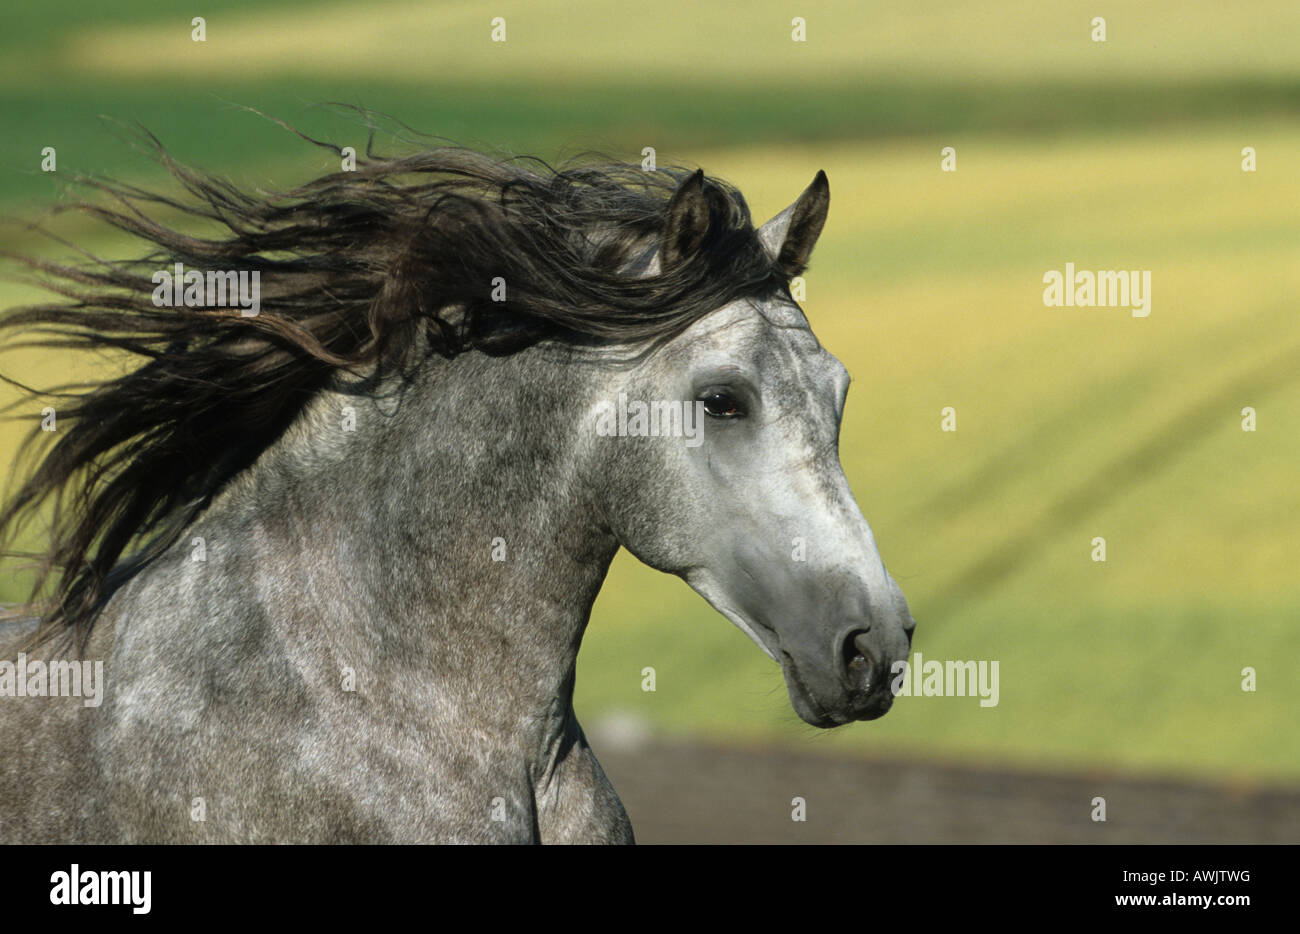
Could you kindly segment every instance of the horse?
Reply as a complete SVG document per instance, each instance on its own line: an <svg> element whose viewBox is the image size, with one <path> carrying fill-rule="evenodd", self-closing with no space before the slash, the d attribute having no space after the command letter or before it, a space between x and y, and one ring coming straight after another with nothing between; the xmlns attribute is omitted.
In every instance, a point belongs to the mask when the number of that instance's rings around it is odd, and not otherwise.
<svg viewBox="0 0 1300 934"><path fill-rule="evenodd" d="M48 390L57 427L32 439L48 443L0 515L7 542L38 517L49 532L32 601L36 630L13 631L0 652L0 840L33 843L634 843L633 827L574 714L575 663L592 606L618 548L684 581L779 665L795 713L819 729L878 718L892 706L891 673L908 655L915 623L844 477L837 441L850 375L814 335L789 286L806 268L829 211L829 182L822 171L788 208L757 228L737 188L698 169L585 160L558 166L445 144L358 159L356 166L280 192L255 192L181 164L157 147L178 195L97 178L82 181L111 196L66 206L119 229L148 250L131 259L22 260L60 300L6 311L0 333L43 346L95 351L133 362L119 375ZM103 661L103 695L96 703L68 688L71 665ZM231 299L236 281L258 285L257 309ZM213 300L213 277L231 285L224 304ZM617 432L597 430L617 408Z"/></svg>

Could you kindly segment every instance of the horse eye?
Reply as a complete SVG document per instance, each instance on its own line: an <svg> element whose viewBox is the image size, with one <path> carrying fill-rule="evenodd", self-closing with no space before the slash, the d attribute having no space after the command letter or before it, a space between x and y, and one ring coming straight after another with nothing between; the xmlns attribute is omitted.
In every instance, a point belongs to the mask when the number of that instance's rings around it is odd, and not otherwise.
<svg viewBox="0 0 1300 934"><path fill-rule="evenodd" d="M709 391L699 398L704 404L706 414L718 418L733 418L743 414L737 400L727 392Z"/></svg>

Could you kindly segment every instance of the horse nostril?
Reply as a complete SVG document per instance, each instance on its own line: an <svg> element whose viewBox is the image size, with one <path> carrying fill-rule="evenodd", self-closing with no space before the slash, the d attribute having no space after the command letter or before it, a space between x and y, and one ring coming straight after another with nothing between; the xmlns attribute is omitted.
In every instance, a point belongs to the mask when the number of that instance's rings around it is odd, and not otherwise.
<svg viewBox="0 0 1300 934"><path fill-rule="evenodd" d="M850 682L854 687L865 690L870 687L876 663L872 649L868 642L868 634L866 630L858 630L848 636L842 646L842 652L845 672Z"/></svg>

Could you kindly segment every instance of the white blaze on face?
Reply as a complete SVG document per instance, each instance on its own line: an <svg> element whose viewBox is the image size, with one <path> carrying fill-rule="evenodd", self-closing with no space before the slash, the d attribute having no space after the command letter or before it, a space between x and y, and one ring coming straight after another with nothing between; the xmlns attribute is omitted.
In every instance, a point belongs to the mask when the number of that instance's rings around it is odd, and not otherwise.
<svg viewBox="0 0 1300 934"><path fill-rule="evenodd" d="M873 611L886 609L892 601L892 586L869 524L858 507L834 449L817 454L804 436L795 449L805 452L805 458L792 464L790 470L768 474L773 488L762 491L758 498L771 497L768 502L779 503L782 517L790 529L798 529L805 542L806 573L810 576L856 580L869 596Z"/></svg>
<svg viewBox="0 0 1300 934"><path fill-rule="evenodd" d="M835 441L850 378L845 366L818 345L812 350L800 341L795 330L787 344L790 369L797 375L792 384L802 388L801 398L788 400L781 417L771 426L782 431L781 447L790 452L788 468L767 473L778 487L769 492L795 527L803 528L807 544L808 572L817 576L829 574L858 581L870 598L872 611L886 611L893 602L893 587L869 525L857 504L840 463ZM805 339L817 344L808 331ZM772 313L765 309L765 314L771 321Z"/></svg>

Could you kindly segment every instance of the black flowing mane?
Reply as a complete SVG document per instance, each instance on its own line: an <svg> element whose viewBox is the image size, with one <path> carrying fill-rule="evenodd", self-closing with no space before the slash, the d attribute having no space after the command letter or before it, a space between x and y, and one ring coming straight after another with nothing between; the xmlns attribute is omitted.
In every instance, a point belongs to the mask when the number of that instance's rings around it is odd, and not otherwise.
<svg viewBox="0 0 1300 934"><path fill-rule="evenodd" d="M43 436L53 440L0 513L0 540L11 546L18 531L48 506L52 530L32 597L41 604L42 629L84 638L115 586L170 544L233 475L251 465L334 376L349 373L371 379L472 350L505 354L542 339L640 344L665 340L729 301L782 288L787 279L759 245L745 201L733 187L711 178L709 235L700 249L655 276L634 276L627 269L664 231L668 201L690 170L588 162L555 169L536 159L500 159L450 145L387 158L368 149L353 171L334 172L287 192L255 193L179 164L149 135L163 165L184 190L175 198L114 181L79 179L104 198L59 207L93 217L138 239L147 252L135 259L55 263L10 254L64 301L13 309L0 314L0 333L11 347L122 351L143 361L137 368L101 384L22 390L55 400L59 429L51 435L35 428L25 449L29 457ZM191 270L259 273L260 312L247 317L236 307L158 307L153 275L178 263ZM188 222L219 233L211 238L181 231ZM505 281L505 301L494 301L494 280Z"/></svg>

